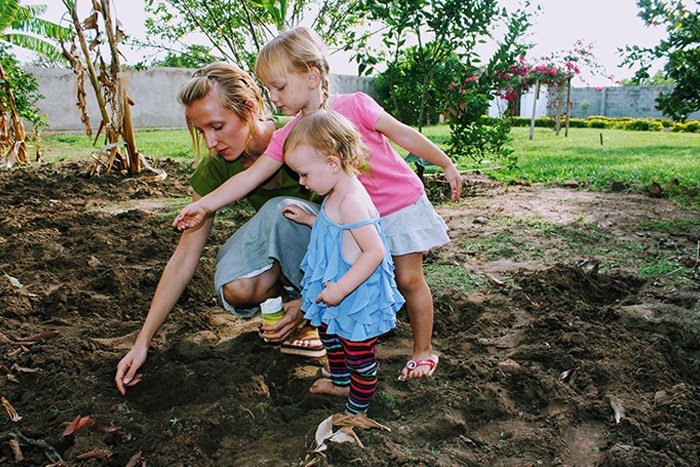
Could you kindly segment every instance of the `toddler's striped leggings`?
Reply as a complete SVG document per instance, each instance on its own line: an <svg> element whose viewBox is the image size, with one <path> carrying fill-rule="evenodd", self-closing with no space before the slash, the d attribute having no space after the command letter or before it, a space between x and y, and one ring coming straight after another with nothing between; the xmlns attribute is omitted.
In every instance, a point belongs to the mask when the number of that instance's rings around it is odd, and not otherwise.
<svg viewBox="0 0 700 467"><path fill-rule="evenodd" d="M377 362L375 356L375 350L378 337L359 342L349 341L339 336L326 333L328 327L324 324L318 329L320 338L326 350L330 368L332 384L341 387L349 387L349 393L346 408L351 413L366 412L377 386Z"/></svg>

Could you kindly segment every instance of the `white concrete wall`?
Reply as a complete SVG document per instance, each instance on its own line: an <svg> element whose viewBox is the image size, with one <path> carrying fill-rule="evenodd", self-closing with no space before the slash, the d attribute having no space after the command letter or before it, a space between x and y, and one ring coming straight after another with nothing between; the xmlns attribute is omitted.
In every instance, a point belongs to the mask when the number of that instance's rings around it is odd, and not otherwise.
<svg viewBox="0 0 700 467"><path fill-rule="evenodd" d="M130 70L124 72L128 83L128 94L135 103L131 109L135 129L158 129L185 128L184 112L176 98L181 85L189 79L194 70L178 68L152 68L140 71ZM613 117L658 117L662 114L654 108L654 100L660 91L670 92L671 88L657 87L611 87L600 91L593 88L572 88L572 116L605 115ZM25 69L37 79L40 92L44 97L38 104L40 115L45 113L48 126L44 131L84 131L76 101L76 76L69 70L30 67ZM347 93L361 91L375 97L373 78L344 75L331 75L331 93ZM534 104L536 117L547 116L547 89L543 87L535 105L533 90L522 97L520 115L531 118ZM86 90L88 94L88 108L92 126L95 131L101 120L94 94L86 76ZM501 115L506 107L505 102L493 101L489 112L491 116ZM695 112L690 118L700 119L700 112Z"/></svg>
<svg viewBox="0 0 700 467"><path fill-rule="evenodd" d="M133 122L136 129L149 128L184 128L185 124L183 111L176 98L179 87L192 75L192 70L172 68L154 68L141 71L125 71L128 88L128 94L135 103L131 108ZM45 114L48 127L43 131L82 131L84 127L80 119L80 112L76 104L77 86L76 77L71 70L29 67L25 69L35 77L39 86L39 92L45 97L38 102L39 114ZM92 87L86 74L84 87L87 94L88 113L93 131L98 128L101 118Z"/></svg>
<svg viewBox="0 0 700 467"><path fill-rule="evenodd" d="M520 107L520 116L525 117L532 118L534 109L534 114L535 118L547 116L548 111L547 110L548 95L546 87L541 87L540 90L539 95L535 103L535 88L530 89L527 93L521 96Z"/></svg>
<svg viewBox="0 0 700 467"><path fill-rule="evenodd" d="M128 94L135 104L130 108L135 129L161 129L186 128L183 109L177 100L177 94L180 88L191 76L194 70L178 68L152 68L145 70L129 70L124 72L128 85ZM77 90L76 77L71 70L29 67L25 69L35 77L39 86L39 92L45 97L38 102L39 114L47 116L45 121L49 126L42 131L48 132L67 131L85 131L80 118L76 95ZM373 78L342 75L331 75L331 92L345 93L361 91L374 96ZM92 129L97 131L101 118L94 93L86 75L86 85L88 112Z"/></svg>

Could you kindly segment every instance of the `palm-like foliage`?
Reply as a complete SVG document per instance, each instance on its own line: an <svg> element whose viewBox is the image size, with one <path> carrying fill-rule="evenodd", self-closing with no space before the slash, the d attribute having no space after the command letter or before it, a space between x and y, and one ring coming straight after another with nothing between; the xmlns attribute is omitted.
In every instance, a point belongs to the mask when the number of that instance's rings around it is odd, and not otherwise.
<svg viewBox="0 0 700 467"><path fill-rule="evenodd" d="M36 5L24 6L19 4L19 0L0 0L0 43L8 44L28 49L39 53L55 61L61 58L61 51L56 44L49 42L53 39L58 40L68 36L69 30L51 22L37 17L46 11L46 5ZM0 62L0 83L2 90L0 97L0 151L3 152L9 148L9 152L1 159L2 165L10 165L16 162L27 163L27 150L24 126L20 118L12 84L6 75L2 62ZM41 158L38 141L38 131L34 136L37 142L37 158ZM9 113L9 123L6 117L6 112Z"/></svg>
<svg viewBox="0 0 700 467"><path fill-rule="evenodd" d="M40 53L50 59L57 60L61 59L61 49L50 40L58 41L69 37L70 30L57 24L38 17L46 11L46 5L20 5L20 0L0 0L0 41Z"/></svg>

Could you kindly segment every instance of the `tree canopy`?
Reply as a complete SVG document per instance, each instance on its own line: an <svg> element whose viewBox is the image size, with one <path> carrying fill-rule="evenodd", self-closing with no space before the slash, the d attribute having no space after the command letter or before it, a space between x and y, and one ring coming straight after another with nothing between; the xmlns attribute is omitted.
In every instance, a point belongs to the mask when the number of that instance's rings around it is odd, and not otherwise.
<svg viewBox="0 0 700 467"><path fill-rule="evenodd" d="M39 17L47 8L45 4L33 5L20 5L20 0L1 0L0 5L0 41L36 52L53 60L59 60L61 56L61 49L53 42L67 37L69 33L67 29L57 24Z"/></svg>
<svg viewBox="0 0 700 467"><path fill-rule="evenodd" d="M251 69L260 48L280 32L304 22L319 33L329 46L344 42L347 31L360 20L354 13L356 4L342 0L261 0L204 2L200 0L146 0L146 11L150 14L145 23L150 42L146 45L167 50L171 57L179 55L172 50L179 48L183 55L190 55L197 63L205 58L202 52L211 49L210 60L225 59ZM187 44L195 34L201 36L196 42L203 47L195 50ZM192 60L184 59L186 63Z"/></svg>
<svg viewBox="0 0 700 467"><path fill-rule="evenodd" d="M649 69L655 59L667 59L662 76L675 82L675 89L670 93L661 93L657 99L657 108L675 120L684 121L689 114L700 109L700 35L700 1L670 0L637 0L637 5L640 9L638 16L642 19L647 27L666 27L667 37L653 47L628 46L622 51L625 56L623 64L630 66L640 65L640 69L635 73L635 79L641 81L649 78Z"/></svg>

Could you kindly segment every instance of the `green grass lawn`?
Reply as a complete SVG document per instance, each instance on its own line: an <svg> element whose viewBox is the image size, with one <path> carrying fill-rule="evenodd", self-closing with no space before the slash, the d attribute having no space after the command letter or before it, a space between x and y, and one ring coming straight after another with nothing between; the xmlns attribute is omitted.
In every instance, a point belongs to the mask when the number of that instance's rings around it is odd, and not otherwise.
<svg viewBox="0 0 700 467"><path fill-rule="evenodd" d="M162 158L172 158L183 161L191 161L195 155L188 130L142 130L136 131L136 142L138 151L148 157L156 160ZM41 142L45 162L73 161L87 158L97 147L93 147L92 140L83 134L56 134L43 136ZM100 144L104 139L100 138ZM30 150L30 158L33 151Z"/></svg>
<svg viewBox="0 0 700 467"><path fill-rule="evenodd" d="M664 186L675 178L681 184L697 186L700 182L700 133L645 132L601 129L571 129L567 138L562 131L558 137L551 129L537 128L531 141L528 128L514 128L511 133L513 138L512 146L518 159L518 168L512 172L532 182L560 182L571 178L590 183L593 188L608 189L612 181L647 184L655 181Z"/></svg>
<svg viewBox="0 0 700 467"><path fill-rule="evenodd" d="M653 182L658 182L670 196L700 202L700 133L641 132L606 129L572 128L566 138L562 129L558 137L553 130L546 128L535 128L533 139L529 140L529 128L516 127L511 130L512 141L509 145L517 158L517 166L511 169L504 168L487 172L491 177L506 183L518 179L536 183L561 183L571 178L594 190L610 190L612 182L618 182L624 187L632 191L643 192ZM427 127L423 133L445 149L449 135L449 127L445 125ZM463 170L475 169L475 163L466 161L459 166Z"/></svg>
<svg viewBox="0 0 700 467"><path fill-rule="evenodd" d="M503 168L487 172L493 177L507 183L517 179L537 183L559 183L571 178L594 190L609 190L614 180L632 191L643 191L653 182L659 183L671 196L685 198L700 198L700 133L640 132L606 129L573 128L565 138L563 129L558 137L550 128L535 128L534 138L529 140L529 128L517 127L511 130L511 146L517 159L517 167L510 169ZM163 131L143 130L136 132L137 145L142 154L156 159L168 157L190 162L194 157L188 130L173 130ZM42 141L45 160L49 162L86 158L94 149L89 138L83 135L46 135ZM424 134L445 149L449 137L449 127L443 124L424 128ZM463 161L458 164L462 170L475 169L475 164L470 161Z"/></svg>

